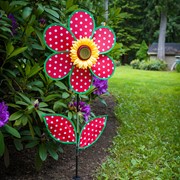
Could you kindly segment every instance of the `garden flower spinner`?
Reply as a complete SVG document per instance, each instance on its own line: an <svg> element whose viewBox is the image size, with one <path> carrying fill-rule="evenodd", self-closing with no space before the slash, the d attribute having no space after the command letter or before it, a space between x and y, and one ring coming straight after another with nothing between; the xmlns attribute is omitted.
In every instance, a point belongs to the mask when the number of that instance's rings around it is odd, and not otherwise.
<svg viewBox="0 0 180 180"><path fill-rule="evenodd" d="M50 24L45 30L43 35L46 46L53 52L46 60L44 64L44 71L52 80L60 80L68 76L69 76L69 85L73 92L77 93L77 113L78 114L79 94L85 94L92 86L94 76L99 79L106 80L110 78L114 72L115 68L115 65L112 58L106 55L115 45L115 35L112 29L106 26L95 27L95 22L93 16L88 12L84 10L78 10L73 12L69 19L67 28L61 23L57 24L57 23ZM84 149L95 143L101 135L106 125L107 117L106 115L96 117L89 120L86 117L84 126L80 129L78 117L76 122L61 114L46 114L43 118L49 133L52 138L59 142L70 144L76 144L76 161L78 158L78 152L80 149ZM76 169L76 178L77 174L77 166Z"/></svg>
<svg viewBox="0 0 180 180"><path fill-rule="evenodd" d="M70 17L68 24L68 28L61 24L52 24L47 27L44 32L44 40L47 47L53 52L46 60L44 65L44 69L47 75L51 78L56 80L66 78L64 77L69 76L69 84L73 91L78 94L83 94L90 89L92 83L92 79L93 75L100 79L106 79L110 78L113 73L115 69L115 65L111 57L105 54L110 51L114 47L115 43L115 35L112 29L105 26L101 26L95 29L95 24L93 16L89 12L82 10L75 11Z"/></svg>

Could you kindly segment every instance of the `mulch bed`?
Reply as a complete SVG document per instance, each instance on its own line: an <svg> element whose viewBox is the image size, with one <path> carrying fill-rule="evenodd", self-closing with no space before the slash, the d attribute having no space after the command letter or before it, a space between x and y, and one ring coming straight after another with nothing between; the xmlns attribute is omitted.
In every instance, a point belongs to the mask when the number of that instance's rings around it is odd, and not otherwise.
<svg viewBox="0 0 180 180"><path fill-rule="evenodd" d="M62 145L64 151L65 152L59 155L59 159L60 160L56 161L50 157L47 160L44 164L42 168L39 172L36 171L34 165L34 154L31 149L20 152L14 150L10 151L10 165L8 168L4 168L3 159L0 159L0 179L3 180L70 180L75 174L75 145ZM114 114L114 110L115 102L113 96L105 96L104 98L108 106L103 105L99 100L95 100L91 107L93 111L96 115L108 115L107 125L103 133L97 142L92 146L86 149L81 151L79 155L79 175L81 178L81 180L93 180L93 175L98 167L99 167L108 155L108 148L111 148L113 138L116 134L116 128L118 127L118 123L116 119Z"/></svg>

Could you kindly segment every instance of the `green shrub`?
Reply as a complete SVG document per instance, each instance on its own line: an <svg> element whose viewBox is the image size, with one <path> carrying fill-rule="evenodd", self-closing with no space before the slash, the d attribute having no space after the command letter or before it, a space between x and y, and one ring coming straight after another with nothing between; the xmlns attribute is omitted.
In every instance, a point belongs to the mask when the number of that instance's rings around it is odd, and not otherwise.
<svg viewBox="0 0 180 180"><path fill-rule="evenodd" d="M178 73L180 72L180 64L179 62L176 66L176 68L175 68Z"/></svg>
<svg viewBox="0 0 180 180"><path fill-rule="evenodd" d="M137 50L136 57L140 60L146 60L148 57L147 50L148 52L148 47L145 41L143 40L138 51Z"/></svg>
<svg viewBox="0 0 180 180"><path fill-rule="evenodd" d="M155 59L151 59L149 60L145 60L141 61L137 60L133 60L131 63L131 65L133 68L134 69L149 70L153 70L157 71L166 70L167 66L167 64L163 61Z"/></svg>
<svg viewBox="0 0 180 180"><path fill-rule="evenodd" d="M139 69L140 64L140 60L138 59L134 59L136 60L131 61L130 65L131 65L133 69Z"/></svg>
<svg viewBox="0 0 180 180"><path fill-rule="evenodd" d="M42 117L44 114L51 113L64 114L64 115L75 119L77 113L73 111L68 107L68 103L77 97L75 95L70 89L68 85L69 78L66 78L60 81L54 81L47 76L45 74L43 70L44 62L51 53L46 47L43 40L43 34L44 30L47 25L55 22L58 23L66 24L69 14L80 7L71 1L60 1L56 0L47 2L43 1L37 1L33 4L31 0L10 1L0 1L0 74L0 103L8 105L9 121L2 128L0 123L0 157L4 157L6 167L9 163L8 147L10 142L12 148L12 141L15 148L20 151L26 148L31 148L36 149L36 166L38 169L50 154L56 161L58 159L58 155L62 150L60 144L56 142L49 136ZM88 102L90 101L90 93L89 96L83 95L80 96L80 100ZM118 50L121 46L117 46ZM93 86L91 93L93 93Z"/></svg>

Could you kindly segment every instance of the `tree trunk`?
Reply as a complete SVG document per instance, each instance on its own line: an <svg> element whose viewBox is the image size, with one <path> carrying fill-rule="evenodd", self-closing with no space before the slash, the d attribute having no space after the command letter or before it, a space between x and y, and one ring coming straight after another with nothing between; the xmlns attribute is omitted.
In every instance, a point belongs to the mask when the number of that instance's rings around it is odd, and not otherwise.
<svg viewBox="0 0 180 180"><path fill-rule="evenodd" d="M108 17L108 0L104 0L105 13L105 19L107 23Z"/></svg>
<svg viewBox="0 0 180 180"><path fill-rule="evenodd" d="M165 58L165 40L166 32L167 20L167 16L165 12L161 12L160 28L159 33L158 45L158 49L157 58L161 60L164 60Z"/></svg>

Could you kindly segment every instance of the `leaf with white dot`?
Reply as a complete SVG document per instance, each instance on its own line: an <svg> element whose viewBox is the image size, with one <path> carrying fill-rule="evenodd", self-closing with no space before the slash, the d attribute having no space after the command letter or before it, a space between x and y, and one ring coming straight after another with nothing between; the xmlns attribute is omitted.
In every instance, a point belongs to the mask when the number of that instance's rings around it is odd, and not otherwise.
<svg viewBox="0 0 180 180"><path fill-rule="evenodd" d="M76 134L75 127L72 121L70 120L66 117L60 114L54 114L53 116L51 115L45 115L44 117L44 121L48 130L49 133L52 138L59 142L65 143L68 144L76 144Z"/></svg>
<svg viewBox="0 0 180 180"><path fill-rule="evenodd" d="M80 134L80 138L78 139L80 139L78 143L79 149L84 149L95 143L99 138L101 135L106 125L107 117L108 116L99 116L95 118L90 120L82 129Z"/></svg>

